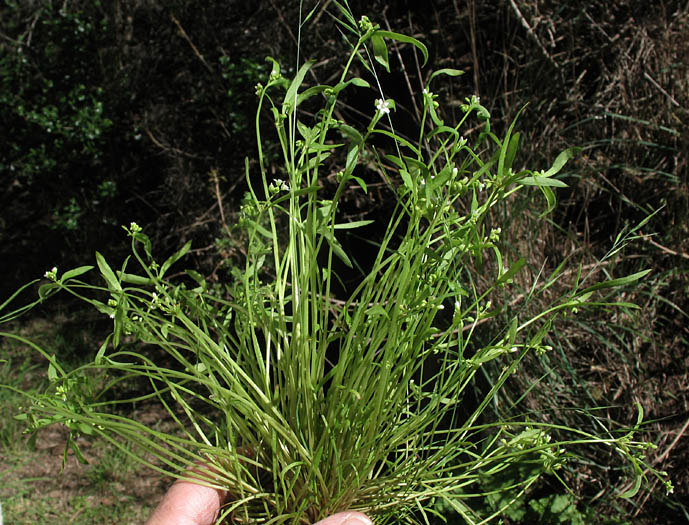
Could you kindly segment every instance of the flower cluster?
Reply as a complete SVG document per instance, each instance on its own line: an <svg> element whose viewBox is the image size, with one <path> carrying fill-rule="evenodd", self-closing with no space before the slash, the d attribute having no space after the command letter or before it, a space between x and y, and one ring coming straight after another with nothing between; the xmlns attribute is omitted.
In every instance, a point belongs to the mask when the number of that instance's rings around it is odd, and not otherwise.
<svg viewBox="0 0 689 525"><path fill-rule="evenodd" d="M271 194L275 194L281 191L289 192L290 188L287 182L281 179L275 179L270 185L268 189Z"/></svg>
<svg viewBox="0 0 689 525"><path fill-rule="evenodd" d="M384 115L390 113L390 106L388 101L387 100L377 99L375 103L377 111Z"/></svg>

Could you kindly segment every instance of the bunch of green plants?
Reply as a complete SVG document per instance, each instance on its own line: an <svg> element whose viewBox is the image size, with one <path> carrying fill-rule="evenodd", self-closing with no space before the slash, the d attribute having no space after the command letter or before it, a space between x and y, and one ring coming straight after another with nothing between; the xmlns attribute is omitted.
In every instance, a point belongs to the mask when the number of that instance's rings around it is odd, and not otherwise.
<svg viewBox="0 0 689 525"><path fill-rule="evenodd" d="M506 260L501 230L490 227L490 211L516 193L539 188L545 196L544 216L555 206L554 189L565 185L556 176L576 151L563 151L548 170L513 169L520 136L510 127L502 139L491 131L489 113L476 96L466 98L458 123L444 123L432 86L439 75L457 76L462 72L448 68L431 74L423 94L423 120L414 139L394 131L395 103L367 81L353 75L353 64L362 64L377 81L377 67L389 68L387 42L413 46L427 60L427 48L415 38L380 29L365 17L356 22L346 3L333 2L339 9L338 27L352 39L352 50L335 85L303 86L313 62L301 64L293 78L285 78L276 59L266 83L255 86L259 102L257 118L258 173L247 167L248 192L239 217L247 238L245 266L236 270L230 296L213 291L200 274L188 269L185 280L167 278L170 268L190 250L189 243L162 263L156 262L150 240L135 222L127 228L133 255L115 269L99 254L95 254L102 287L82 280L97 267L85 266L64 272L49 270L36 303L61 290L80 298L113 320L114 327L89 364L67 371L54 356L33 345L48 361L49 391L31 398L25 417L31 431L59 422L70 429L69 447L79 456L78 440L87 435L103 439L161 472L227 490L230 495L217 523L311 523L338 510L355 509L369 513L376 522L428 523L441 507L471 524L496 518L544 475L556 476L563 464L576 460L582 446L608 446L640 484L646 443L635 441L633 428L614 433L601 427L601 435L551 424L489 418L487 408L527 353L548 351L543 342L555 318L574 309L605 307L596 298L597 289L632 283L644 273L583 288L576 286L528 319L515 315L494 330L489 343L476 344L476 327L497 317L504 306L490 303L495 290L508 291L525 260ZM375 157L379 171L396 194L396 205L371 261L363 266L342 248L341 236L371 221L342 222L337 210L344 190L353 187L368 191L359 163L364 154ZM346 89L375 89L378 95L368 124L358 129L333 117L339 96ZM121 406L157 402L175 423L174 431L161 432L122 414ZM282 179L275 179L263 158L262 112L271 114L282 154ZM499 479L516 469L524 475L495 490L515 495L487 514L472 503L492 495L486 480ZM480 400L469 402L479 370L500 357L506 363ZM362 271L358 284L343 298L335 296L340 263ZM320 183L330 162L341 162L336 191L327 193ZM474 272L490 259L495 273L476 281ZM307 102L320 101L318 112L299 112ZM0 323L16 318L28 306L0 317ZM368 146L374 138L384 145L378 149Z"/></svg>

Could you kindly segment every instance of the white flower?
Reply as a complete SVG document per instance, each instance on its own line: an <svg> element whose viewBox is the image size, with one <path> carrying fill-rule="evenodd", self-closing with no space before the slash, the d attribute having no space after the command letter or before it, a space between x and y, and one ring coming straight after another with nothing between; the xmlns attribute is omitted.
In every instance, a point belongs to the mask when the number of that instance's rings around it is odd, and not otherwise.
<svg viewBox="0 0 689 525"><path fill-rule="evenodd" d="M44 277L52 280L56 280L58 268L54 266L51 270L45 272Z"/></svg>
<svg viewBox="0 0 689 525"><path fill-rule="evenodd" d="M289 192L290 188L287 182L281 179L276 179L269 185L269 191L272 193L276 193L280 191L284 191Z"/></svg>
<svg viewBox="0 0 689 525"><path fill-rule="evenodd" d="M386 100L378 99L377 99L375 103L377 110L382 114L388 114L390 113L390 109L389 104Z"/></svg>

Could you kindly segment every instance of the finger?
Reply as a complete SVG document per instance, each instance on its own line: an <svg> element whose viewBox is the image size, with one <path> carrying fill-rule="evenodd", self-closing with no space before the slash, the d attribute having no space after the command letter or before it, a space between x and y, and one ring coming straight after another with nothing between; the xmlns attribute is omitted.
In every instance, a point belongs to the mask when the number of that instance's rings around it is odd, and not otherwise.
<svg viewBox="0 0 689 525"><path fill-rule="evenodd" d="M336 514L318 522L314 525L372 525L371 520L364 513L349 511Z"/></svg>
<svg viewBox="0 0 689 525"><path fill-rule="evenodd" d="M211 488L188 481L178 480L169 489L149 520L146 525L211 525L215 523L220 507L225 499L226 493L217 489Z"/></svg>

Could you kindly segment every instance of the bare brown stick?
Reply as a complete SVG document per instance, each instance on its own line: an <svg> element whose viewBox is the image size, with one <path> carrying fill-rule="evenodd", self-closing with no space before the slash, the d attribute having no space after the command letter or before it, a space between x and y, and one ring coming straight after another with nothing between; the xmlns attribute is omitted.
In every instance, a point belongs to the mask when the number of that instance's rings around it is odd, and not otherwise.
<svg viewBox="0 0 689 525"><path fill-rule="evenodd" d="M644 71L644 77L652 84L672 102L675 106L680 107L680 104L675 100L671 94L670 94L652 78L648 72Z"/></svg>
<svg viewBox="0 0 689 525"><path fill-rule="evenodd" d="M222 197L219 186L219 177L217 168L213 168L210 173L211 180L214 184L214 188L222 224L225 231L229 231L226 221L222 199Z"/></svg>
<svg viewBox="0 0 689 525"><path fill-rule="evenodd" d="M549 61L554 66L559 69L559 67L555 61L544 46L532 28L519 9L517 5L514 0L508 0L515 14L521 23L527 31L527 34L532 38L539 48L543 54Z"/></svg>
<svg viewBox="0 0 689 525"><path fill-rule="evenodd" d="M653 240L651 236L643 234L640 230L639 234L643 239L659 249L663 252L668 254L681 257L689 260L689 254L684 253L673 250L662 245Z"/></svg>
<svg viewBox="0 0 689 525"><path fill-rule="evenodd" d="M470 0L469 5L469 21L470 31L471 47L473 67L473 74L475 95L480 96L480 82L478 53L476 41L476 4L475 0Z"/></svg>
<svg viewBox="0 0 689 525"><path fill-rule="evenodd" d="M177 18L172 14L170 14L170 17L177 27L181 35L188 43L196 55L202 63L209 71L209 72L214 73L213 69L207 62L196 46L195 46Z"/></svg>
<svg viewBox="0 0 689 525"><path fill-rule="evenodd" d="M166 144L165 144L160 140L156 138L148 128L144 128L145 132L154 144L164 151L171 151L177 154L182 155L189 158L198 159L202 157L192 154Z"/></svg>

